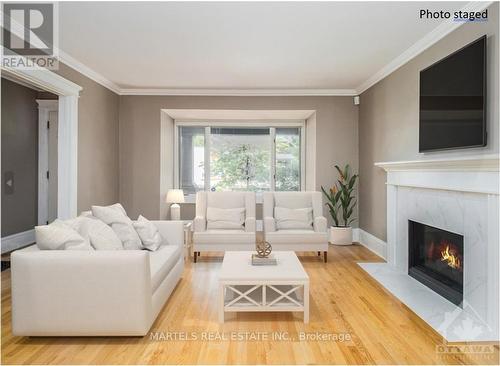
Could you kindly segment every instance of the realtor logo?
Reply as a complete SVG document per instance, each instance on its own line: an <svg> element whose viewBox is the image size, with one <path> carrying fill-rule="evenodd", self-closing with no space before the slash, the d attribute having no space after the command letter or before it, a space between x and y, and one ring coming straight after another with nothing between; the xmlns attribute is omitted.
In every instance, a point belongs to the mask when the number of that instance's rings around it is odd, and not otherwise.
<svg viewBox="0 0 500 366"><path fill-rule="evenodd" d="M42 67L53 69L57 69L57 62L56 53L58 45L57 22L57 6L53 3L4 3L2 7L2 66L6 67L30 69L31 68Z"/></svg>

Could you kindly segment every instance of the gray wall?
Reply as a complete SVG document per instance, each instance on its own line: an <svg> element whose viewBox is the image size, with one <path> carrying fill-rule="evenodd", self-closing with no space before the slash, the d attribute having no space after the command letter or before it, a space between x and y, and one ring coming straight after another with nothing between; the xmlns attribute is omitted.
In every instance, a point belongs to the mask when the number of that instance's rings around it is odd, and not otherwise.
<svg viewBox="0 0 500 366"><path fill-rule="evenodd" d="M113 92L65 65L60 63L57 73L69 80L83 87L78 102L79 117L78 138L78 211L88 210L92 204L101 205L106 205L118 202L119 198L119 163L118 158L119 152L118 137L119 96Z"/></svg>
<svg viewBox="0 0 500 366"><path fill-rule="evenodd" d="M32 228L37 222L37 199L38 185L37 181L38 119L38 109L35 99L52 99L57 98L52 93L38 92L2 79L2 228L2 236L24 231ZM119 148L118 141L119 96L113 92L63 64L59 64L58 74L82 87L79 100L78 155L78 211L88 210L92 204L108 205L119 201ZM3 171L15 169L16 194L12 196L4 196L3 187Z"/></svg>
<svg viewBox="0 0 500 366"><path fill-rule="evenodd" d="M1 233L2 237L32 229L37 223L38 177L38 107L36 101L37 95L36 91L1 78L1 122L1 171L2 175L1 202L2 209L1 224ZM14 174L14 194L4 194L4 173L11 170Z"/></svg>
<svg viewBox="0 0 500 366"><path fill-rule="evenodd" d="M121 96L120 101L120 200L132 218L142 214L150 218L158 218L160 214L160 110L168 108L173 109L229 109L258 110L316 110L317 123L316 132L316 190L322 185L329 186L334 182L335 176L333 164L337 163L342 164L349 163L356 171L358 167L358 108L354 106L352 97L204 97L176 96ZM183 217L193 217L195 208L186 204L181 211Z"/></svg>
<svg viewBox="0 0 500 366"><path fill-rule="evenodd" d="M498 2L489 7L489 22L467 23L462 26L362 94L359 115L359 136L360 200L359 204L360 216L360 228L386 241L386 175L383 170L374 166L374 162L429 159L477 154L499 153L499 73L498 49L499 41ZM419 71L485 34L488 36L487 46L488 103L488 145L484 148L422 154L418 153L419 93Z"/></svg>

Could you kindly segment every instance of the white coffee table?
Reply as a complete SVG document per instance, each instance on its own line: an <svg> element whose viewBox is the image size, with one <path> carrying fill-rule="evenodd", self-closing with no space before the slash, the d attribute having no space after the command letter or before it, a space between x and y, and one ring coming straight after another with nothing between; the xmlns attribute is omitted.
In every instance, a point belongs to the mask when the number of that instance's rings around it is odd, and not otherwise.
<svg viewBox="0 0 500 366"><path fill-rule="evenodd" d="M271 266L251 266L251 251L229 251L225 253L219 276L219 321L223 324L225 312L303 312L304 323L309 323L309 278L297 257L293 251L286 251L272 252L277 260L277 265Z"/></svg>

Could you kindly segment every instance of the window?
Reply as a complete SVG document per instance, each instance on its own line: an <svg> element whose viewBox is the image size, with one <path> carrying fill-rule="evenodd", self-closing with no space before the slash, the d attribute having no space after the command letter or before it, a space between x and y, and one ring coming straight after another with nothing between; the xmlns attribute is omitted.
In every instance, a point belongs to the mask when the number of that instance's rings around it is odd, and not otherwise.
<svg viewBox="0 0 500 366"><path fill-rule="evenodd" d="M258 192L275 190L280 191L297 191L301 189L302 169L302 126L272 127L263 126L249 127L205 126L179 123L177 139L178 151L178 183L187 196L201 190L222 191L253 191Z"/></svg>
<svg viewBox="0 0 500 366"><path fill-rule="evenodd" d="M210 128L210 190L216 191L240 190L245 191L263 191L270 190L271 184L271 140L269 128Z"/></svg>
<svg viewBox="0 0 500 366"><path fill-rule="evenodd" d="M180 151L180 157L179 172L180 182L179 186L183 189L185 194L192 194L200 190L205 190L205 128L191 127L180 127L180 141L179 145Z"/></svg>
<svg viewBox="0 0 500 366"><path fill-rule="evenodd" d="M275 145L276 153L275 166L276 172L275 177L275 191L300 191L300 171L301 165L300 152L300 132L299 128L276 128Z"/></svg>

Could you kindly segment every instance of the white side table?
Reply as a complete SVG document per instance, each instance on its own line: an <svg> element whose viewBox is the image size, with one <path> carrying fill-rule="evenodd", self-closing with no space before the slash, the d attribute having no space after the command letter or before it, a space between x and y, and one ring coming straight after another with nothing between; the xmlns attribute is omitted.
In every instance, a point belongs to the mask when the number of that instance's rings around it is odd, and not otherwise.
<svg viewBox="0 0 500 366"><path fill-rule="evenodd" d="M191 242L192 226L192 221L190 220L184 220L184 252L185 260L188 260L190 256L191 246L192 240Z"/></svg>

